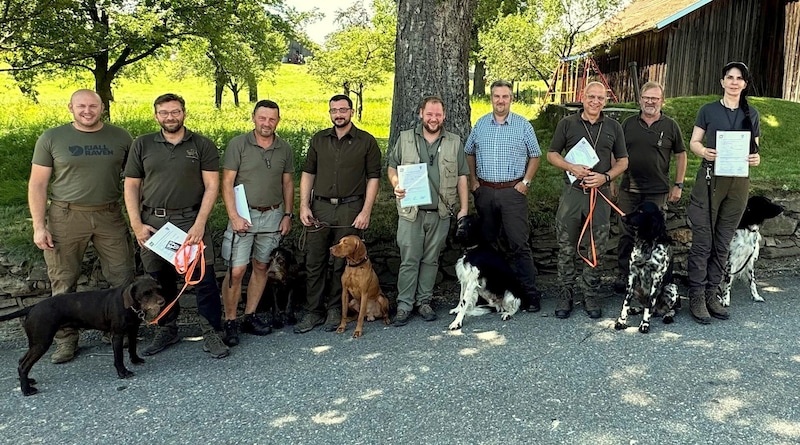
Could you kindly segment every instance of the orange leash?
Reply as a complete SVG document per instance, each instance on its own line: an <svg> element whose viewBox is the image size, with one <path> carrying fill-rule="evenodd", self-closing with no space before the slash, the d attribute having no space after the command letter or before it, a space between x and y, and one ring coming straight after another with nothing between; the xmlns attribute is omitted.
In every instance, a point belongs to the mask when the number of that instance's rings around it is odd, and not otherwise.
<svg viewBox="0 0 800 445"><path fill-rule="evenodd" d="M590 206L588 214L577 243L577 250L578 254L589 266L595 268L598 264L597 255L593 232L593 215L597 201L597 194L599 194L611 207L613 209L622 216L626 215L608 198L597 188L591 188L589 193L590 197ZM590 246L591 260L583 255L580 248L587 227L589 228L590 240Z"/></svg>
<svg viewBox="0 0 800 445"><path fill-rule="evenodd" d="M179 293L171 303L165 307L157 317L147 324L153 325L157 324L160 319L176 304L178 300L189 285L195 285L202 281L205 273L204 246L202 241L197 245L198 253L192 261L191 258L192 246L184 242L176 253L174 265L177 272L184 275L185 284ZM201 268L199 278L194 281L191 278L196 267L198 261L200 261Z"/></svg>

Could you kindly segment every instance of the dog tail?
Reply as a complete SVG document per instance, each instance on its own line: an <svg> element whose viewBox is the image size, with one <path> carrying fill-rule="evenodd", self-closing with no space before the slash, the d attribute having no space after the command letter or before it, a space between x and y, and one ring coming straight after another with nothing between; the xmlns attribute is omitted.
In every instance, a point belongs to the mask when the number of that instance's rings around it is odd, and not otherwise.
<svg viewBox="0 0 800 445"><path fill-rule="evenodd" d="M26 315L29 313L33 306L31 306L6 314L0 315L0 321L5 321L21 317Z"/></svg>

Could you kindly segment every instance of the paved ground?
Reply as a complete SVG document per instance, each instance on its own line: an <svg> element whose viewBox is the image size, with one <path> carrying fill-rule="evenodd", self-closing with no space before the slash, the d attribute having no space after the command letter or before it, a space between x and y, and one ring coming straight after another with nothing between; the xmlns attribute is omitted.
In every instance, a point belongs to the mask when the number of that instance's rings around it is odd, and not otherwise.
<svg viewBox="0 0 800 445"><path fill-rule="evenodd" d="M202 352L201 343L187 339L135 368L135 378L117 380L109 346L101 344L97 335L84 333L85 346L74 362L57 366L44 359L32 369L41 393L24 398L17 387L16 362L24 351L22 339L0 341L0 442L19 444L158 443L369 444L787 444L800 442L800 341L797 336L800 276L778 274L760 281L764 304L751 303L742 284L735 286L732 320L701 326L690 320L687 308L680 312L675 324L667 326L656 320L650 334L639 334L634 327L619 333L612 328L621 300L617 295L604 300L604 318L593 322L578 310L567 321L553 318L554 298L545 298L542 313L519 315L505 323L495 315L467 319L463 331L448 332L450 306L438 305L439 320L429 324L417 318L403 328L385 327L378 322L367 324L363 339L342 335L317 331L297 336L288 328L263 338L246 336L229 358L215 361Z"/></svg>

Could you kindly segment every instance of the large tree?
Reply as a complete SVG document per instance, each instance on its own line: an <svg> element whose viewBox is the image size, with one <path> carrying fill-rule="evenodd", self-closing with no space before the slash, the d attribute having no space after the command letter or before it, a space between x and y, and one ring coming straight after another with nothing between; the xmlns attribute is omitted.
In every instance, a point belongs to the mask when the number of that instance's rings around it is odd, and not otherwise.
<svg viewBox="0 0 800 445"><path fill-rule="evenodd" d="M435 94L443 98L446 108L445 128L461 136L462 140L466 140L470 130L469 74L468 69L470 50L470 33L477 0L398 0L395 73L390 140L390 148L401 131L415 125L418 119L418 107L421 99L426 95Z"/></svg>

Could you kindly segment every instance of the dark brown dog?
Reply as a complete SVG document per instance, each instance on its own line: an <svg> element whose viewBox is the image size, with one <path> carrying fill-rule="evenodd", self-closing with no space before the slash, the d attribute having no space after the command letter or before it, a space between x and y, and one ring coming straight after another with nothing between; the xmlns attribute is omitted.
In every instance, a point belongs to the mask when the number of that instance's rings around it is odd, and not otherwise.
<svg viewBox="0 0 800 445"><path fill-rule="evenodd" d="M385 324L389 325L388 300L383 294L379 284L377 275L373 269L367 254L365 245L359 237L354 235L350 235L342 238L338 244L333 246L330 250L333 255L340 258L345 258L347 265L342 276L342 318L336 332L343 333L346 329L348 308L358 313L357 322L353 337L357 338L362 335L364 318L371 322L382 316Z"/></svg>
<svg viewBox="0 0 800 445"><path fill-rule="evenodd" d="M287 325L292 325L297 322L294 314L293 295L298 282L299 267L291 250L281 247L277 247L271 252L267 266L267 285L264 293L268 298L262 297L261 301L271 303L269 309L272 314L272 328L280 329Z"/></svg>
<svg viewBox="0 0 800 445"><path fill-rule="evenodd" d="M0 321L7 320L27 315L24 326L30 348L20 360L18 370L21 392L27 396L35 394L39 391L33 386L37 381L28 377L31 368L46 352L52 344L56 332L61 326L88 329L95 329L112 333L114 364L119 378L127 378L134 375L123 364L123 336L127 334L129 355L132 363L140 364L145 362L136 353L136 341L139 325L142 320L152 320L157 316L164 303L159 284L151 278L139 278L127 287L62 294L51 297L35 305L0 317Z"/></svg>

